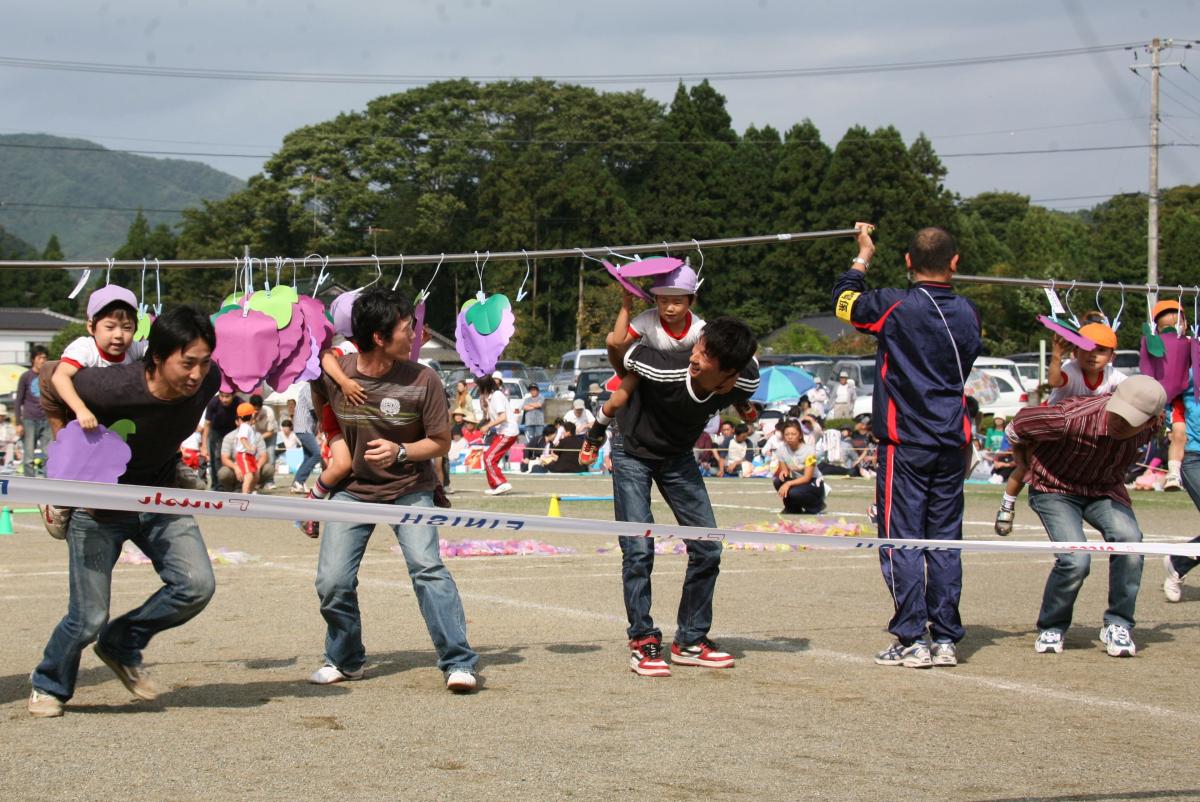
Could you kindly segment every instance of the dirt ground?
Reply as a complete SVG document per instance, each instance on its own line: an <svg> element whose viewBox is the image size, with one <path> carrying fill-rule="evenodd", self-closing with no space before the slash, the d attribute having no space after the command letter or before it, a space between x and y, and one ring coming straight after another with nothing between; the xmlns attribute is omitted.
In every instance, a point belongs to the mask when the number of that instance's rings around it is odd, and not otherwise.
<svg viewBox="0 0 1200 802"><path fill-rule="evenodd" d="M200 617L155 639L145 657L163 693L158 703L137 703L88 649L75 695L62 719L32 720L25 711L29 675L66 604L65 546L47 536L32 515L20 514L13 537L0 537L0 667L0 799L334 799L786 799L1091 800L1200 798L1195 663L1200 652L1200 576L1178 605L1164 602L1161 561L1147 560L1138 611L1136 659L1110 659L1097 640L1109 572L1103 559L1095 560L1062 655L1034 654L1034 622L1050 560L1037 555L967 555L962 610L968 630L957 667L922 671L875 666L870 657L889 642L884 627L892 609L873 553L726 553L717 590L714 638L738 657L736 669L719 671L680 667L667 679L639 679L627 667L618 553L611 542L582 536L543 537L577 552L560 556L449 559L464 599L471 641L482 656L483 689L467 697L446 692L392 533L378 528L365 558L360 589L369 662L361 682L319 687L305 681L321 661L323 630L313 587L317 545L286 524L265 521L252 529L212 517L199 522L210 548L247 552L253 561L216 567L218 594ZM515 477L512 497L485 498L482 477L456 477L455 507L545 514L550 493L607 494L606 478ZM726 526L774 519L781 504L763 480L710 481L718 521ZM1200 517L1184 493L1137 496L1136 511L1149 541L1184 540L1200 530ZM685 558L658 557L655 614L665 631L672 630ZM158 585L149 565L117 565L112 605L116 614L135 606ZM968 487L967 537L989 538L999 487ZM829 511L862 523L871 491L867 483L834 479ZM570 502L563 515L611 519L611 503ZM1022 501L1016 537L1041 540L1044 534Z"/></svg>

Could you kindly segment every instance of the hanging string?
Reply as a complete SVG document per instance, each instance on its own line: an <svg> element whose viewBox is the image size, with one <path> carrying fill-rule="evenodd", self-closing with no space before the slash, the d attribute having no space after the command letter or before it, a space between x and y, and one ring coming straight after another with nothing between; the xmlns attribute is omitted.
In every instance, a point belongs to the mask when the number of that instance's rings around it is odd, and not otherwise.
<svg viewBox="0 0 1200 802"><path fill-rule="evenodd" d="M1069 302L1070 295L1075 289L1076 282L1073 279L1071 286L1064 295L1063 300L1064 305L1069 318L1076 328L1078 328L1080 324L1078 319L1071 309Z"/></svg>
<svg viewBox="0 0 1200 802"><path fill-rule="evenodd" d="M156 317L161 315L162 306L161 297L160 266L159 259L155 257L156 267L155 278L156 302L153 307L154 311Z"/></svg>
<svg viewBox="0 0 1200 802"><path fill-rule="evenodd" d="M476 260L476 264L475 268L477 273L480 287L477 298L481 303L485 300L486 296L484 288L484 281L483 277L487 262L490 257L490 250L485 253L484 261L481 266L478 261L478 251L475 252Z"/></svg>
<svg viewBox="0 0 1200 802"><path fill-rule="evenodd" d="M1103 279L1100 282L1100 287L1096 290L1095 299L1095 305L1100 314L1105 325L1109 325L1111 328L1111 322L1107 315L1104 311L1100 299L1100 293L1102 292L1104 284Z"/></svg>
<svg viewBox="0 0 1200 802"><path fill-rule="evenodd" d="M524 289L525 285L529 278L531 270L531 264L526 252L525 260L526 272L517 293L516 300L520 303L524 298L526 293Z"/></svg>
<svg viewBox="0 0 1200 802"><path fill-rule="evenodd" d="M147 266L147 259L143 256L142 261L140 292L138 298L139 303L138 308L139 316L145 313L147 307L145 301L145 278Z"/></svg>
<svg viewBox="0 0 1200 802"><path fill-rule="evenodd" d="M696 271L697 279L696 290L698 291L704 282L704 279L700 276L704 267L705 259L703 252L697 240L693 237L692 241L700 257L700 266Z"/></svg>
<svg viewBox="0 0 1200 802"><path fill-rule="evenodd" d="M396 278L391 288L395 292L404 272L404 258L403 254L400 254L400 268L399 273Z"/></svg>
<svg viewBox="0 0 1200 802"><path fill-rule="evenodd" d="M423 290L418 295L415 304L419 304L427 300L430 295L430 289L439 272L442 265L445 259L445 254L443 253L435 268L434 273Z"/></svg>
<svg viewBox="0 0 1200 802"><path fill-rule="evenodd" d="M85 268L80 278L74 287L69 293L67 297L69 299L75 299L83 288L88 283L91 273L91 268Z"/></svg>
<svg viewBox="0 0 1200 802"><path fill-rule="evenodd" d="M1120 302L1120 306L1118 312L1111 325L1114 333L1118 331L1121 323L1121 319L1125 304L1125 289L1123 283L1118 282L1121 291Z"/></svg>

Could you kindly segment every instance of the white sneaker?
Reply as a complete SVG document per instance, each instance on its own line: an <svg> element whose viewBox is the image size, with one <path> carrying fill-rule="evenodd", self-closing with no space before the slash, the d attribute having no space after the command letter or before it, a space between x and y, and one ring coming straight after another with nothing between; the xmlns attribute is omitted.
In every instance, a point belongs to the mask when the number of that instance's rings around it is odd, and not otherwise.
<svg viewBox="0 0 1200 802"><path fill-rule="evenodd" d="M505 494L512 492L513 488L511 484L507 482L505 482L495 488L484 491L486 495L496 496Z"/></svg>
<svg viewBox="0 0 1200 802"><path fill-rule="evenodd" d="M458 693L466 693L475 690L478 684L477 677L473 671L465 669L456 669L450 671L446 676L446 686L448 690Z"/></svg>
<svg viewBox="0 0 1200 802"><path fill-rule="evenodd" d="M1163 590L1167 601L1174 603L1180 602L1182 598L1182 589L1183 579L1174 568L1171 556L1165 554L1163 560L1166 573L1166 577L1163 584Z"/></svg>
<svg viewBox="0 0 1200 802"><path fill-rule="evenodd" d="M1164 492L1172 492L1181 491L1183 488L1179 476L1168 474L1164 482L1163 487Z"/></svg>
<svg viewBox="0 0 1200 802"><path fill-rule="evenodd" d="M1110 656L1119 657L1131 657L1136 655L1136 648L1128 628L1117 624L1110 624L1100 629L1100 639L1106 646L1106 651Z"/></svg>
<svg viewBox="0 0 1200 802"><path fill-rule="evenodd" d="M1040 633L1034 644L1035 652L1040 654L1047 653L1061 654L1063 650L1063 638L1062 633L1056 630L1045 630Z"/></svg>
<svg viewBox="0 0 1200 802"><path fill-rule="evenodd" d="M305 486L297 481L294 481L290 488L290 492L294 494L303 495L307 493Z"/></svg>
<svg viewBox="0 0 1200 802"><path fill-rule="evenodd" d="M348 681L358 680L362 678L364 673L362 669L354 672L346 672L332 665L324 665L310 676L308 681L312 684L321 685L325 685Z"/></svg>
<svg viewBox="0 0 1200 802"><path fill-rule="evenodd" d="M958 666L956 644L949 641L938 641L933 644L932 651L932 664L935 666Z"/></svg>

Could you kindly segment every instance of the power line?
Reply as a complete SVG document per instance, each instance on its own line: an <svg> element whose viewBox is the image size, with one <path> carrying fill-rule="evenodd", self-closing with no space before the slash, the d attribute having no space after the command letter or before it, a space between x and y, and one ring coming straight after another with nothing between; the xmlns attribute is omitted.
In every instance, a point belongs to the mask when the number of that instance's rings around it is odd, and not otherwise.
<svg viewBox="0 0 1200 802"><path fill-rule="evenodd" d="M1085 47L920 61L851 65L835 65L774 69L700 72L654 73L563 74L538 76L484 75L320 73L238 70L211 68L187 68L12 57L0 57L0 66L26 69L134 76L218 80L298 83L375 84L418 86L440 81L465 80L480 82L540 79L589 85L674 82L696 80L761 80L914 71L1051 59L1118 51L1133 47L1139 43L1120 43Z"/></svg>
<svg viewBox="0 0 1200 802"><path fill-rule="evenodd" d="M188 210L182 209L169 209L138 207L116 207L92 205L77 205L11 201L0 200L0 210L9 209L34 209L128 212L163 213L179 214ZM199 207L192 207L193 211Z"/></svg>
<svg viewBox="0 0 1200 802"><path fill-rule="evenodd" d="M1130 145L1092 146L1065 148L1053 148L1020 150L939 154L938 159L970 157L980 157L1070 153L1143 149L1152 147L1148 144L1132 144ZM1196 147L1196 145L1180 143L1163 143L1158 146L1159 148L1182 147Z"/></svg>

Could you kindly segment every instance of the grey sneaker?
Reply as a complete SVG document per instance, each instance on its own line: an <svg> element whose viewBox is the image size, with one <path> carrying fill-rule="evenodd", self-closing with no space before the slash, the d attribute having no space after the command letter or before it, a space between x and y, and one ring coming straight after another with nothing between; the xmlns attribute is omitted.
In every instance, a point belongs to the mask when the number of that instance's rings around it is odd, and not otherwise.
<svg viewBox="0 0 1200 802"><path fill-rule="evenodd" d="M958 665L957 656L956 644L949 641L938 641L933 644L932 653L932 665L937 666L954 666Z"/></svg>
<svg viewBox="0 0 1200 802"><path fill-rule="evenodd" d="M1167 601L1173 603L1181 602L1182 596L1182 589L1183 579L1175 569L1170 555L1164 555L1163 559L1166 575L1163 585L1163 590Z"/></svg>
<svg viewBox="0 0 1200 802"><path fill-rule="evenodd" d="M877 654L874 660L876 664L890 666L902 666L912 668L931 668L933 664L929 647L924 640L919 640L905 647L897 640L887 649Z"/></svg>
<svg viewBox="0 0 1200 802"><path fill-rule="evenodd" d="M1040 632L1034 644L1035 652L1040 654L1045 653L1050 653L1061 654L1063 650L1063 637L1061 631L1048 629Z"/></svg>
<svg viewBox="0 0 1200 802"><path fill-rule="evenodd" d="M146 701L154 701L158 696L158 689L143 666L131 666L122 664L109 654L98 643L93 646L93 650L97 657L109 667L130 693Z"/></svg>
<svg viewBox="0 0 1200 802"><path fill-rule="evenodd" d="M32 691L27 703L27 708L30 715L38 718L59 717L63 716L63 704L56 696L39 691L35 687Z"/></svg>
<svg viewBox="0 0 1200 802"><path fill-rule="evenodd" d="M1108 624L1100 630L1100 639L1106 646L1106 651L1110 656L1119 657L1131 657L1136 655L1136 648L1128 628L1118 624Z"/></svg>

